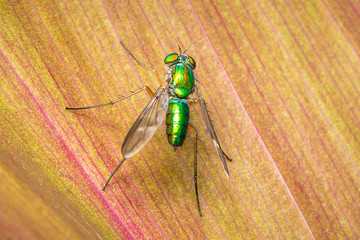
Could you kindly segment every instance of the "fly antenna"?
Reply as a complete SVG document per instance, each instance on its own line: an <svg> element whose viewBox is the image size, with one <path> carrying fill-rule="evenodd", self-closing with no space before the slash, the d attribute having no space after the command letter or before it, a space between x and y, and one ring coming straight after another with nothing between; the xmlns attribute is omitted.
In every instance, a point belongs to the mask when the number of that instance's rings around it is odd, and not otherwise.
<svg viewBox="0 0 360 240"><path fill-rule="evenodd" d="M201 40L202 40L203 37L199 37L198 39L192 42L189 46L189 47L186 48L184 52L185 54L189 48L197 42Z"/></svg>
<svg viewBox="0 0 360 240"><path fill-rule="evenodd" d="M183 53L180 46L178 41L173 35L171 32L166 26L162 25L170 34L171 36L175 41L179 49L179 52L182 53Z"/></svg>

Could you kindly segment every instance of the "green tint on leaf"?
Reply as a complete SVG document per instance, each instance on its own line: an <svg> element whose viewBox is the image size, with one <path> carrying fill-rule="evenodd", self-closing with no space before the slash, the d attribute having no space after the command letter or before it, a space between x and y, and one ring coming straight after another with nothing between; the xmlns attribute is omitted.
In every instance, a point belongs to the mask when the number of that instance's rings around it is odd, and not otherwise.
<svg viewBox="0 0 360 240"><path fill-rule="evenodd" d="M359 239L360 163L360 61L359 5L352 1L160 1L25 1L1 1L0 6L0 177L0 236L15 239L305 239ZM121 40L142 63L156 68L161 80L166 75L164 57L179 49L172 33L184 50L194 43L187 51L196 61L195 81L210 111L210 116L223 149L234 160L228 163L231 179L227 178L204 129L199 106L190 108L190 122L199 130L198 153L198 180L203 217L198 216L193 179L194 137L190 132L181 148L174 152L166 137L165 126L161 126L150 142L135 156L125 161L104 193L101 189L104 182L122 158L121 146L127 132L150 98L144 92L112 106L75 112L65 111L64 106L79 107L108 102L146 85L155 91L158 86L154 73L137 65L121 45Z"/></svg>

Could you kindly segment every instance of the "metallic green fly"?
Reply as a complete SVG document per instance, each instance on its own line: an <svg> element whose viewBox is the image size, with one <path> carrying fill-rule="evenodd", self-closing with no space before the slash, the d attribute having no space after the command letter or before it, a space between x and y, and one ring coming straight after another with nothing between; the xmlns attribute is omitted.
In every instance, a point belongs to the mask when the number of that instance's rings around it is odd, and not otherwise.
<svg viewBox="0 0 360 240"><path fill-rule="evenodd" d="M195 79L193 71L196 67L196 62L192 57L186 54L186 49L183 53L178 43L179 53L171 53L165 57L164 62L168 70L163 83L155 73L157 80L160 86L154 94L147 85L128 95L106 103L92 106L76 108L70 108L66 107L67 110L80 110L112 105L140 92L145 89L151 97L150 101L134 123L124 139L122 146L122 152L123 158L107 180L102 190L104 191L110 180L125 160L130 158L140 151L148 142L166 117L166 131L169 143L174 146L174 150L183 144L188 129L192 131L195 135L194 148L194 179L196 199L199 213L202 216L198 194L197 175L197 146L198 132L189 122L190 113L188 108L197 103L200 103L202 116L206 126L206 130L212 142L227 176L229 178L229 171L225 159L232 160L223 152L211 121L204 101L195 83ZM138 61L122 42L120 42L124 48L129 54L140 66L155 72L155 69L149 67ZM197 99L188 97L195 92Z"/></svg>

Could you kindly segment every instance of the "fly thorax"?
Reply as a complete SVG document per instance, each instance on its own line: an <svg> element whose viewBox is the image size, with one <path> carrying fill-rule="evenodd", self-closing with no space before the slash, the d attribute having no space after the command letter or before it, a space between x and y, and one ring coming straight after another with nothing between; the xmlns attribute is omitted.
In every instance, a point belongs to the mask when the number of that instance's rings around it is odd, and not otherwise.
<svg viewBox="0 0 360 240"><path fill-rule="evenodd" d="M175 95L180 98L185 98L190 94L192 93L194 85L194 75L192 69L188 66L182 63L180 63L175 65L170 69L171 73L171 76L170 89L173 95Z"/></svg>

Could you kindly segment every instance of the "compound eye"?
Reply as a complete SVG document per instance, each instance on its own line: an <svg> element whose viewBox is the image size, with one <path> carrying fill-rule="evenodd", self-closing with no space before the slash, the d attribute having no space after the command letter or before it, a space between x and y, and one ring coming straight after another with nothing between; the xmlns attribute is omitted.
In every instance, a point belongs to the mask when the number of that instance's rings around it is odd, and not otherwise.
<svg viewBox="0 0 360 240"><path fill-rule="evenodd" d="M166 64L170 64L178 60L179 58L178 54L176 53L173 53L169 54L169 55L165 57L164 62Z"/></svg>
<svg viewBox="0 0 360 240"><path fill-rule="evenodd" d="M189 62L193 67L194 70L196 67L196 63L194 59L190 56L188 56L188 60Z"/></svg>

